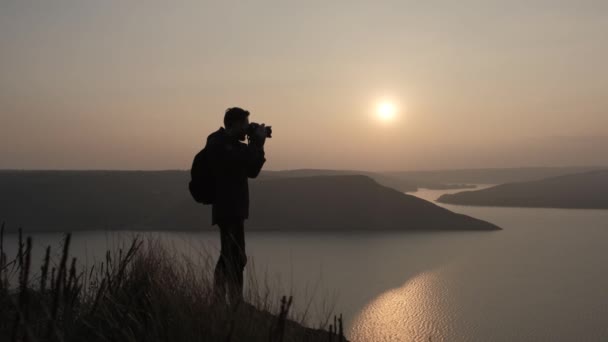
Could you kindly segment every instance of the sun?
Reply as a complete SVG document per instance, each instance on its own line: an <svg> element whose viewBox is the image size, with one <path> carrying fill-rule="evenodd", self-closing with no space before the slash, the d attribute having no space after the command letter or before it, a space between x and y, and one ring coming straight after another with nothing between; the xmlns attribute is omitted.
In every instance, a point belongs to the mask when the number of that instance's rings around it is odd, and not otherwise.
<svg viewBox="0 0 608 342"><path fill-rule="evenodd" d="M397 109L394 103L386 101L385 101L378 103L376 110L376 114L379 119L384 122L388 122L393 120L396 118L397 110Z"/></svg>

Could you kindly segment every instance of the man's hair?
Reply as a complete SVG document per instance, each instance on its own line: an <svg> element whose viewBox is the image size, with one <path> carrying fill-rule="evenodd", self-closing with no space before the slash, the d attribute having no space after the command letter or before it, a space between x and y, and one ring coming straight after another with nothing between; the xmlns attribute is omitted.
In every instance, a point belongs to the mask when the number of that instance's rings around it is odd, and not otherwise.
<svg viewBox="0 0 608 342"><path fill-rule="evenodd" d="M245 120L250 114L249 112L241 108L237 107L231 107L233 108L228 108L225 112L224 121L224 125L227 129L228 128L232 127L236 122L239 122Z"/></svg>

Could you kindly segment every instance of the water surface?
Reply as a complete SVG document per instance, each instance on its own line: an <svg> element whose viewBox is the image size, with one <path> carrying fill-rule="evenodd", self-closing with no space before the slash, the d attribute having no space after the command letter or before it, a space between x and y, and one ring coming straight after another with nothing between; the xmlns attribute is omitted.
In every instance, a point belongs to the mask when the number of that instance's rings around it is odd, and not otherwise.
<svg viewBox="0 0 608 342"><path fill-rule="evenodd" d="M325 305L333 303L344 315L349 338L357 341L608 341L608 210L575 210L477 207L442 205L448 209L489 221L502 227L502 232L441 232L290 234L284 233L247 233L247 247L250 259L248 271L263 283L268 283L277 288L277 293L296 293L296 306L306 307L306 298L314 297L309 316L313 324L320 319ZM72 252L84 262L90 263L101 258L106 248L118 245L130 233L81 232L74 234ZM183 253L194 254L204 251L215 258L218 251L218 238L215 232L199 233L156 233ZM34 238L35 256L41 258L44 246L49 243L57 245L61 238L60 234L36 234ZM422 190L413 194L431 201L449 191ZM9 236L5 242L12 254L15 236Z"/></svg>

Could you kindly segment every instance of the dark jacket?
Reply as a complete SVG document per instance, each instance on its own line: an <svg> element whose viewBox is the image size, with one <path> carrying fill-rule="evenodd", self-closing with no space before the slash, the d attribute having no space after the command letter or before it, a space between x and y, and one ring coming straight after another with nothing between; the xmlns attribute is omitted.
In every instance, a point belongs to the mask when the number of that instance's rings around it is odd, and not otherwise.
<svg viewBox="0 0 608 342"><path fill-rule="evenodd" d="M262 148L253 143L245 144L227 134L223 127L207 137L207 147L210 153L210 160L215 178L216 190L216 196L212 208L212 225L229 220L243 220L249 218L249 197L248 178L256 178L260 172L266 160L264 152Z"/></svg>

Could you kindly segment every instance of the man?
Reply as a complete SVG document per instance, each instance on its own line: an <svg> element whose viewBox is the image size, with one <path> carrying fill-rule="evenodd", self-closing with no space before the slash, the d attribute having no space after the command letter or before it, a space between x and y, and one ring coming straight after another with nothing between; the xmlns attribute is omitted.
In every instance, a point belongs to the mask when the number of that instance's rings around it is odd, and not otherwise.
<svg viewBox="0 0 608 342"><path fill-rule="evenodd" d="M243 273L247 259L245 252L244 227L244 221L249 215L249 199L248 178L256 178L260 172L266 160L264 149L266 137L265 125L260 125L249 137L248 145L242 142L246 139L249 126L249 112L243 109L235 107L226 109L224 120L224 126L209 136L207 142L212 170L216 185L215 197L212 208L212 225L218 225L220 230L221 246L221 253L215 269L214 278L214 291L217 299L225 300L227 294L232 305L243 300Z"/></svg>

